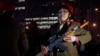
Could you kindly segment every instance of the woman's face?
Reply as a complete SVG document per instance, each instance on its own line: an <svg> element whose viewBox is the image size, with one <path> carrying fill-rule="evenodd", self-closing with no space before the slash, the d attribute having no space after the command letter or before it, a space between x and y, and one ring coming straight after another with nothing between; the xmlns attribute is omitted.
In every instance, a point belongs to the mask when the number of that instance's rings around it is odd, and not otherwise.
<svg viewBox="0 0 100 56"><path fill-rule="evenodd" d="M68 10L63 8L61 8L58 13L59 20L62 22L64 22L71 16Z"/></svg>

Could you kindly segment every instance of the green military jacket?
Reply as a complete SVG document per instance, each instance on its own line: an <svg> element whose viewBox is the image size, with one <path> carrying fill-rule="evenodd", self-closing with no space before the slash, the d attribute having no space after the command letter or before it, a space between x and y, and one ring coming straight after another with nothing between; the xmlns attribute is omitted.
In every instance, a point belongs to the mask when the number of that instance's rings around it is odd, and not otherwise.
<svg viewBox="0 0 100 56"><path fill-rule="evenodd" d="M78 56L78 51L75 45L74 46L72 42L62 42L63 45L67 47L67 51L61 52L58 51L57 54L57 56ZM81 43L81 44L85 44L89 42L91 39L91 35L89 31L84 29L85 28L81 28L77 29L74 33L74 35L78 37ZM79 25L74 23L75 24L71 24L68 29L67 32L70 31L72 31L73 28L77 26L80 27Z"/></svg>

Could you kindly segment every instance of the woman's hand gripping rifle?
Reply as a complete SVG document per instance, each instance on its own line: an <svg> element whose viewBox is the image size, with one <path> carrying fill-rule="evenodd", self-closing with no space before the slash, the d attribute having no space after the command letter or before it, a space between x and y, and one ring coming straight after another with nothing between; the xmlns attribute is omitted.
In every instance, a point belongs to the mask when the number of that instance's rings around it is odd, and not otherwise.
<svg viewBox="0 0 100 56"><path fill-rule="evenodd" d="M78 37L74 35L74 33L77 29L82 28L83 28L87 25L88 25L89 22L88 21L86 22L79 27L78 26L74 27L72 31L69 31L65 33L63 40L67 42L78 42L79 41Z"/></svg>

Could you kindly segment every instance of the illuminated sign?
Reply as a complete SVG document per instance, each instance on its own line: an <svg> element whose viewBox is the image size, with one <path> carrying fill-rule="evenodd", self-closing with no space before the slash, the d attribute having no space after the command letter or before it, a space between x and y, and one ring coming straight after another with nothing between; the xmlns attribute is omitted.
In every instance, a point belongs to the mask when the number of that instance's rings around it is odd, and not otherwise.
<svg viewBox="0 0 100 56"><path fill-rule="evenodd" d="M25 19L26 23L26 29L29 29L27 25L30 24L31 21L36 21L37 24L39 29L49 29L51 25L57 23L58 21L58 17L37 17L35 18L27 18Z"/></svg>

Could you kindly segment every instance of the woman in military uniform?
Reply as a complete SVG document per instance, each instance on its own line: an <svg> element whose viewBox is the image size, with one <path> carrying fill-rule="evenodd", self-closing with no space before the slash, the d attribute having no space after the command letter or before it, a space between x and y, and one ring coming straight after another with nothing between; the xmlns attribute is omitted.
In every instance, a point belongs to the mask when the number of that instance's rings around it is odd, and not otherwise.
<svg viewBox="0 0 100 56"><path fill-rule="evenodd" d="M50 43L50 41L45 41L47 40L52 36L56 35L55 36L54 38L56 39L60 38L58 37L62 35L63 33L64 35L64 37L62 42L61 43L65 48L66 46L66 50L61 50L61 49L57 47L53 47L54 54L51 56L78 56L78 51L76 47L77 45L84 44L88 43L91 39L91 35L89 31L85 29L80 27L80 24L74 23L70 21L70 19L73 13L73 8L71 4L67 3L63 4L59 7L58 13L58 17L59 19L58 23L56 23L50 27L50 28L46 34L45 39L43 37L44 41L44 42L47 46L48 47L44 46L41 47L45 49L42 49L46 51L43 53L47 53L48 50L49 52L48 46ZM67 33L70 32L71 32L71 34ZM76 28L78 29L75 29Z"/></svg>

